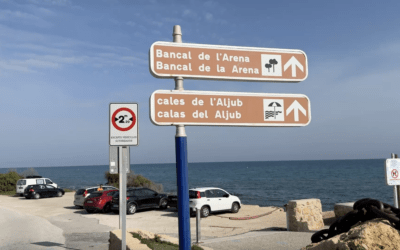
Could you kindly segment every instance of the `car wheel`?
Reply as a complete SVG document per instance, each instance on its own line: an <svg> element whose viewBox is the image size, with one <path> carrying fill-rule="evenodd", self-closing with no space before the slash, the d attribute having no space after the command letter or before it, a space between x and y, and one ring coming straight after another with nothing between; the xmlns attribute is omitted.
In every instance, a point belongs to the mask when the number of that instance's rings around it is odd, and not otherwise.
<svg viewBox="0 0 400 250"><path fill-rule="evenodd" d="M168 204L168 201L166 199L162 199L160 202L160 204L159 208L162 209L166 209Z"/></svg>
<svg viewBox="0 0 400 250"><path fill-rule="evenodd" d="M61 191L58 191L57 193L57 197L62 197L62 195L63 195Z"/></svg>
<svg viewBox="0 0 400 250"><path fill-rule="evenodd" d="M105 204L105 206L103 208L103 213L109 213L111 211L111 207L110 203L109 203Z"/></svg>
<svg viewBox="0 0 400 250"><path fill-rule="evenodd" d="M29 196L25 196L26 199L30 199L30 197Z"/></svg>
<svg viewBox="0 0 400 250"><path fill-rule="evenodd" d="M33 199L39 199L40 198L40 194L39 193L35 193L33 197L35 198Z"/></svg>
<svg viewBox="0 0 400 250"><path fill-rule="evenodd" d="M24 196L24 194L20 194L20 196Z"/></svg>
<svg viewBox="0 0 400 250"><path fill-rule="evenodd" d="M87 213L94 213L94 211L95 210L85 209Z"/></svg>
<svg viewBox="0 0 400 250"><path fill-rule="evenodd" d="M200 214L202 218L208 217L210 213L210 208L207 206L203 206L201 209Z"/></svg>
<svg viewBox="0 0 400 250"><path fill-rule="evenodd" d="M127 214L133 214L135 213L137 208L135 204L131 203L129 205L128 203L127 210Z"/></svg>
<svg viewBox="0 0 400 250"><path fill-rule="evenodd" d="M238 212L240 208L238 203L236 202L232 204L231 212L234 213L238 213Z"/></svg>
<svg viewBox="0 0 400 250"><path fill-rule="evenodd" d="M119 210L113 210L111 211L115 214L119 214Z"/></svg>

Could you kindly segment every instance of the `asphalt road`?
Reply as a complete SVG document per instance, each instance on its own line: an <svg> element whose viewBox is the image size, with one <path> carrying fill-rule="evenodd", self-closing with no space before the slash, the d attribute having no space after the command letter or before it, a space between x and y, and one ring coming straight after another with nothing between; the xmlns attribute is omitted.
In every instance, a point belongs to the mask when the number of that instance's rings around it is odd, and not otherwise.
<svg viewBox="0 0 400 250"><path fill-rule="evenodd" d="M80 249L103 250L108 249L109 232L119 227L118 215L112 213L106 214L101 213L89 214L83 209L79 209L73 206L74 193L67 193L62 197L46 198L37 200L18 197L0 196L0 250L29 249L43 249L47 250L56 249L63 249L76 250ZM230 220L231 213L219 213L201 220L202 245L210 247L215 250L248 249L298 250L311 242L310 238L313 233L306 233L282 231L286 226L286 216L284 212L277 210L273 207L263 207L244 205L236 217L244 217L252 215L269 214L253 220ZM127 228L138 228L155 233L165 234L178 238L178 221L176 209L168 209L164 210L144 210L127 216ZM196 241L196 225L195 218L190 218L192 243Z"/></svg>
<svg viewBox="0 0 400 250"><path fill-rule="evenodd" d="M30 249L34 250L39 249L64 249L65 239L63 235L63 230L52 224L47 220L39 217L25 214L21 214L17 212L3 208L0 208L0 249L5 250Z"/></svg>

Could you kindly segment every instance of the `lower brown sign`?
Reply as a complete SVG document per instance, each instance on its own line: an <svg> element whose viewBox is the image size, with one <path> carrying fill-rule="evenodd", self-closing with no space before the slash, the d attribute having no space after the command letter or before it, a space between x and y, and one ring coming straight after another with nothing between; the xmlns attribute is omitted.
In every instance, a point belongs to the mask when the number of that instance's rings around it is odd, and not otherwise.
<svg viewBox="0 0 400 250"><path fill-rule="evenodd" d="M307 96L299 94L275 94L226 92L194 91L158 90L151 95L150 102L150 111L151 121L156 125L194 125L217 126L307 126L311 120L310 102Z"/></svg>

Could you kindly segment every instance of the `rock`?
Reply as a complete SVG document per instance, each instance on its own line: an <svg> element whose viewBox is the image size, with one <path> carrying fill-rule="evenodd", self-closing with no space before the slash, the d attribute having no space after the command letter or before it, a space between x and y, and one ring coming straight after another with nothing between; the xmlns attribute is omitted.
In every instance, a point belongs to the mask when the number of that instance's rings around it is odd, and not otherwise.
<svg viewBox="0 0 400 250"><path fill-rule="evenodd" d="M179 239L172 237L171 237L167 235L161 235L157 234L157 235L160 239L162 241L168 242L179 245Z"/></svg>
<svg viewBox="0 0 400 250"><path fill-rule="evenodd" d="M339 203L335 204L334 209L335 217L338 218L343 216L348 213L348 212L353 211L353 206L355 202L350 202L346 203Z"/></svg>
<svg viewBox="0 0 400 250"><path fill-rule="evenodd" d="M166 235L158 234L154 234L154 233L139 229L135 229L129 228L126 235L126 246L127 244L126 250L149 250L150 248L146 245L141 243L139 239L134 238L131 233L135 233L140 235L143 238L150 239L154 239L157 235L161 241L169 242L175 244L179 245L179 239ZM110 232L109 249L112 250L121 250L121 230L114 230ZM203 246L199 246L205 250L212 250L211 248Z"/></svg>
<svg viewBox="0 0 400 250"><path fill-rule="evenodd" d="M132 233L136 233L140 235L142 238L149 239L153 239L155 238L155 234L154 233L139 229L133 229L129 228L131 229L126 230Z"/></svg>
<svg viewBox="0 0 400 250"><path fill-rule="evenodd" d="M312 244L302 248L301 250L373 250L377 249L392 250L398 250L400 245L400 231L390 225L389 221L379 218L354 225L349 231L336 236L321 242Z"/></svg>
<svg viewBox="0 0 400 250"><path fill-rule="evenodd" d="M288 202L287 206L287 210L288 230L291 231L307 232L313 230L320 230L324 225L322 214L322 207L320 199L304 199L302 200L292 200Z"/></svg>
<svg viewBox="0 0 400 250"><path fill-rule="evenodd" d="M148 245L141 244L140 240L137 239L127 232L126 237L126 249L129 250L149 250L151 249L146 246ZM109 250L120 250L121 248L121 242L122 234L120 229L116 230L114 230L110 232L110 237L109 242L110 242L109 246Z"/></svg>

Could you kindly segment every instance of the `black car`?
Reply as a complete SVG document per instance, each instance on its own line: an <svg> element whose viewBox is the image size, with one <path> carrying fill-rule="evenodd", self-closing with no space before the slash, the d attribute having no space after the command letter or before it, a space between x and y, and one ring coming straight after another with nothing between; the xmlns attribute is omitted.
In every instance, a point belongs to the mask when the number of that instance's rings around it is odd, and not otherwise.
<svg viewBox="0 0 400 250"><path fill-rule="evenodd" d="M166 209L168 204L168 196L165 194L160 194L154 191L147 188L129 188L127 191L127 214L134 214L137 210L149 208L157 208ZM111 210L115 213L119 213L119 192L113 195Z"/></svg>
<svg viewBox="0 0 400 250"><path fill-rule="evenodd" d="M60 197L64 195L65 194L64 190L60 188L56 188L50 185L29 185L24 189L24 194L25 198L29 199L31 198L38 199L44 197L54 197L52 196Z"/></svg>

